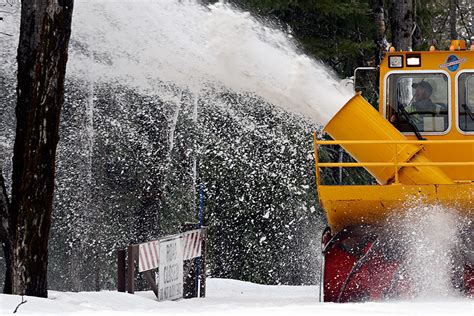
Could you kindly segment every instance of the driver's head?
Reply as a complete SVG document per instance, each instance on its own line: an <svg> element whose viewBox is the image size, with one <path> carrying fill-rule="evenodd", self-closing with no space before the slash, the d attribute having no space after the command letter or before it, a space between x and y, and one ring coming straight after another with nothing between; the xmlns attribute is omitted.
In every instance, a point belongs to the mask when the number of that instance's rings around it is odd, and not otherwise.
<svg viewBox="0 0 474 316"><path fill-rule="evenodd" d="M421 81L421 82L412 84L414 85L411 86L416 89L414 97L415 101L427 100L431 97L432 93L432 87L429 83L425 81Z"/></svg>

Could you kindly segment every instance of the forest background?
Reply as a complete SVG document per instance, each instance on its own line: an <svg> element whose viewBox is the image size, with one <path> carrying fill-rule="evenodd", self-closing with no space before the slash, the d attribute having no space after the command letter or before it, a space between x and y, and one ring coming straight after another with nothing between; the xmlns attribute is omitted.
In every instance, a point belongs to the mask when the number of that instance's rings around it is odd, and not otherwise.
<svg viewBox="0 0 474 316"><path fill-rule="evenodd" d="M228 92L195 101L188 91L175 90L181 101L174 103L148 96L116 83L91 86L88 82L68 80L61 122L52 231L49 246L49 288L59 290L95 290L116 288L115 250L136 243L179 232L184 222L198 222L199 188L204 187L204 224L210 228L208 275L269 284L317 284L319 280L320 253L320 234L325 225L324 215L318 204L314 173L312 134L319 126L292 114L284 113L253 95ZM361 66L377 66L385 51L392 45L400 49L427 50L431 44L445 49L453 38L471 39L474 1L452 0L401 1L319 0L234 0L229 2L253 14L264 23L283 30L291 35L302 51L327 65L341 78L351 77L355 68ZM13 73L0 73L0 163L8 191L11 185L12 153L15 131L16 78ZM331 183L363 183L371 180L365 173L357 171L334 170L323 174L325 181ZM336 148L330 148L321 155L338 160L351 159ZM8 13L11 1L0 1L0 17ZM3 284L4 259L0 258L0 279ZM205 6L213 1L201 1Z"/></svg>

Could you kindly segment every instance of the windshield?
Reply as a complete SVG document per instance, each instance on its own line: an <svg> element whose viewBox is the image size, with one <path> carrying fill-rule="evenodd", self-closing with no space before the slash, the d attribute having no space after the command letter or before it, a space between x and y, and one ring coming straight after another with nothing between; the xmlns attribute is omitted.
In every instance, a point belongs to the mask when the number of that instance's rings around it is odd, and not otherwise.
<svg viewBox="0 0 474 316"><path fill-rule="evenodd" d="M464 73L459 76L459 81L458 88L459 86L458 112L458 116L459 128L463 131L470 132L474 132L474 73Z"/></svg>
<svg viewBox="0 0 474 316"><path fill-rule="evenodd" d="M386 93L387 94L386 117L396 128L402 132L424 133L429 132L443 132L447 130L449 125L448 96L448 79L446 75L441 73L406 73L398 74L392 74L388 77Z"/></svg>

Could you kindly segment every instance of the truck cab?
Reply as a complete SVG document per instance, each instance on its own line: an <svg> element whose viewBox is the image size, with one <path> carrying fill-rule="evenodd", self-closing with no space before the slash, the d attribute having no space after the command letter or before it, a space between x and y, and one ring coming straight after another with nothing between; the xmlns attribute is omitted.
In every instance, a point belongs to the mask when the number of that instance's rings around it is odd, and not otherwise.
<svg viewBox="0 0 474 316"><path fill-rule="evenodd" d="M474 140L474 51L466 50L466 44L462 41L453 41L449 51L438 51L432 47L428 52L400 52L392 51L387 53L380 67L380 76L379 111L382 116L391 123L404 135L409 139L444 140ZM442 146L429 144L424 145L427 157L434 162L472 162L474 158L474 146L465 144L445 142ZM469 182L474 180L474 165L463 165L461 166L444 166L440 168L456 182Z"/></svg>

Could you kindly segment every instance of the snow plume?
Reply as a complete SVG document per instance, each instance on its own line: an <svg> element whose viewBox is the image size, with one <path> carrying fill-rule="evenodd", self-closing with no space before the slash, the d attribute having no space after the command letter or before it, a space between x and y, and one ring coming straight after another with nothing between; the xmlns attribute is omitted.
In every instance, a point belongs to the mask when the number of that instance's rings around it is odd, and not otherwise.
<svg viewBox="0 0 474 316"><path fill-rule="evenodd" d="M427 205L418 200L408 201L404 212L393 215L389 220L391 244L395 245L404 255L402 278L408 277L411 296L423 299L430 299L444 297L455 296L455 288L460 286L453 283L453 276L462 272L463 266L460 249L466 241L461 238L462 231L469 231L467 226L469 223L454 210L438 205Z"/></svg>
<svg viewBox="0 0 474 316"><path fill-rule="evenodd" d="M254 17L227 4L220 3L203 7L195 1L160 0L130 0L114 1L106 0L96 1L80 0L75 3L71 41L71 54L68 66L68 74L89 77L93 80L115 81L153 93L162 94L158 86L163 83L171 83L198 94L209 86L219 87L236 91L255 93L269 102L291 112L305 115L317 123L325 124L352 95L325 66L297 50L290 35L276 28L269 27Z"/></svg>

